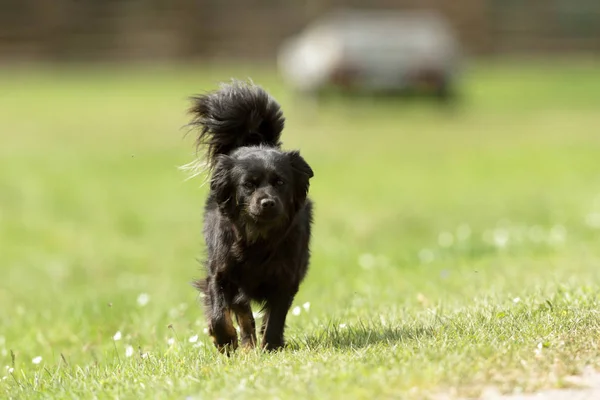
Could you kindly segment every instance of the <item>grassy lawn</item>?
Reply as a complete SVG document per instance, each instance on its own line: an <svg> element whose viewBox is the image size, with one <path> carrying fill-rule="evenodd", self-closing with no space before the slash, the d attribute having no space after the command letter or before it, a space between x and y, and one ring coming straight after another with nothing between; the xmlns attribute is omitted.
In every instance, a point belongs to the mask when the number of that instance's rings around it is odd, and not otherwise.
<svg viewBox="0 0 600 400"><path fill-rule="evenodd" d="M438 394L475 396L490 385L508 392L569 385L566 378L587 366L600 367L600 70L597 63L571 65L551 62L537 65L476 65L465 77L462 102L450 111L425 102L334 101L315 108L295 100L268 71L212 68L0 69L0 398L365 398L433 398ZM310 193L317 206L311 269L288 317L288 349L277 354L239 353L229 359L219 355L209 342L198 298L189 282L201 274L196 258L202 258L201 218L206 189L177 169L193 157L193 137L184 137L188 94L214 87L219 80L250 75L279 98L288 117L283 146L300 149L315 171Z"/></svg>

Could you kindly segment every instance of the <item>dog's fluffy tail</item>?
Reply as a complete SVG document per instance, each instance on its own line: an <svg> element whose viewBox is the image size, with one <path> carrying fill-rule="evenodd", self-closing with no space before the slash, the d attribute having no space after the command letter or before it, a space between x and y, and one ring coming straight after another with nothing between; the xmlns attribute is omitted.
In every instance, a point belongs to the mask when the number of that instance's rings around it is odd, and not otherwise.
<svg viewBox="0 0 600 400"><path fill-rule="evenodd" d="M213 168L219 155L228 154L239 147L257 145L264 145L276 147L280 146L280 138L284 125L285 120L279 104L263 89L259 86L249 83L234 80L230 83L221 85L219 90L192 97L193 104L189 111L193 117L190 126L198 128L197 148L205 150L205 163L209 170Z"/></svg>

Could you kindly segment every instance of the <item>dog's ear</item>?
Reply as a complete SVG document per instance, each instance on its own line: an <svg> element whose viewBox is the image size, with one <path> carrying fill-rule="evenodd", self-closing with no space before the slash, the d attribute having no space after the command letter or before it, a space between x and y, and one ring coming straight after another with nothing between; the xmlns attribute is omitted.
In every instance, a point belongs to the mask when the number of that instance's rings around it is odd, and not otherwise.
<svg viewBox="0 0 600 400"><path fill-rule="evenodd" d="M231 172L234 162L229 156L223 155L219 155L210 182L210 189L221 211L228 215L232 213L235 208L235 195L232 181Z"/></svg>
<svg viewBox="0 0 600 400"><path fill-rule="evenodd" d="M309 181L314 175L312 168L311 168L298 151L292 151L287 153L294 176L294 206L296 210L299 210L306 200L309 187Z"/></svg>

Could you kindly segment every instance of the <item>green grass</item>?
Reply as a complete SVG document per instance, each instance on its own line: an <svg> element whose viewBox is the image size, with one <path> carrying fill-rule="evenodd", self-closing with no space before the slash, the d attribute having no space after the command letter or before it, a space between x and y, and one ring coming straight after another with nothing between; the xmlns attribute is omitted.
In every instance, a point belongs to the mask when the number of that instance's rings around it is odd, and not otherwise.
<svg viewBox="0 0 600 400"><path fill-rule="evenodd" d="M295 100L268 71L258 69L142 68L1 69L0 78L0 398L426 398L437 394L476 395L489 385L508 391L565 386L565 378L587 366L600 367L600 74L597 63L571 65L550 62L543 65L476 65L465 77L461 105L449 111L424 102L335 101L315 108ZM201 273L196 259L202 256L201 220L206 188L176 169L193 157L193 137L184 137L186 97L232 76L251 76L280 98L288 118L284 147L299 148L316 171L310 192L317 206L311 270L294 303L302 312L288 317L288 349L277 354L239 353L228 359L217 353L208 340L198 298L189 282ZM143 292L151 299L144 307L136 301Z"/></svg>

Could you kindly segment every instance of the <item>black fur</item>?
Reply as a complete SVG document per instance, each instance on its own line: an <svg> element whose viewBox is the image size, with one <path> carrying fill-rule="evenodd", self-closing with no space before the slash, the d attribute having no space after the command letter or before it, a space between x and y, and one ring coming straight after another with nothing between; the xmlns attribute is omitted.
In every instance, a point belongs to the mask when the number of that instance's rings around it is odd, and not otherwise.
<svg viewBox="0 0 600 400"><path fill-rule="evenodd" d="M227 154L236 149L243 146L264 145L279 148L281 144L279 140L284 126L284 118L279 104L260 87L233 80L232 84L223 84L220 91L193 97L193 105L190 111L194 117L189 125L200 127L200 132L197 138L197 148L207 146L209 168L213 168L219 154Z"/></svg>
<svg viewBox="0 0 600 400"><path fill-rule="evenodd" d="M262 348L273 351L284 346L284 329L287 313L307 271L309 262L309 247L312 219L312 204L307 195L313 171L297 151L283 151L279 140L285 119L278 103L259 86L234 81L209 94L194 97L191 111L194 116L192 124L199 126L198 146L208 146L207 159L211 174L210 193L205 205L204 234L208 256L205 263L207 276L194 284L204 295L205 314L209 327L209 331L218 349L228 352L237 347L238 337L232 323L234 315L239 326L242 346L253 347L257 344L254 320L250 303L254 301L263 303Z"/></svg>

